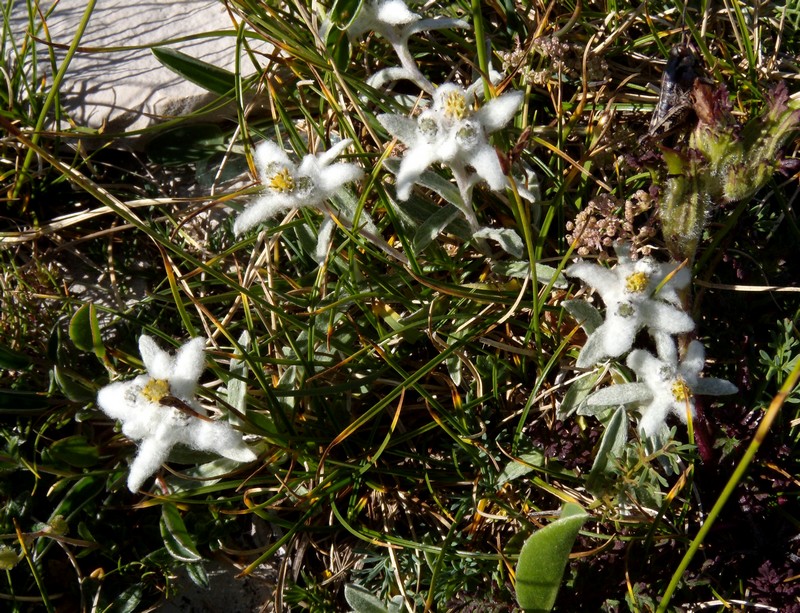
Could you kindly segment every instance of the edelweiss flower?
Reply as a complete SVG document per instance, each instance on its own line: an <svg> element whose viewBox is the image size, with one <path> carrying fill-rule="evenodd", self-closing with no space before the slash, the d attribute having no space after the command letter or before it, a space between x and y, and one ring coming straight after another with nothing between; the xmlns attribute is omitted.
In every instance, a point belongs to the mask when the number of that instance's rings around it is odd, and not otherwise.
<svg viewBox="0 0 800 613"><path fill-rule="evenodd" d="M388 83L403 79L409 80L428 93L433 93L435 87L420 71L412 54L408 48L408 38L414 34L424 31L458 27L469 28L468 24L462 20L442 17L426 19L411 11L403 0L366 0L362 5L356 17L346 29L350 37L357 37L368 31L373 31L381 35L391 44L401 63L401 67L391 67L380 70L368 79L368 84L376 88L382 87Z"/></svg>
<svg viewBox="0 0 800 613"><path fill-rule="evenodd" d="M351 163L331 164L352 141L346 138L328 150L318 155L306 155L299 166L294 164L283 149L271 141L267 141L258 146L255 152L255 159L265 190L264 194L246 208L237 218L234 225L234 233L240 234L284 210L310 206L319 207L339 190L344 184L360 179L364 172L357 166Z"/></svg>
<svg viewBox="0 0 800 613"><path fill-rule="evenodd" d="M467 90L453 84L444 84L435 91L432 107L420 114L416 121L405 116L386 114L377 117L384 128L408 146L397 176L397 195L400 200L408 200L413 186L428 167L435 162L442 162L451 168L462 192L471 187L477 177L486 181L493 190L499 190L508 184L495 150L489 142L487 136L507 124L513 117L522 102L524 93L515 91L506 93L485 103L480 109L474 110L474 87ZM469 175L467 167L474 169L474 175Z"/></svg>
<svg viewBox="0 0 800 613"><path fill-rule="evenodd" d="M347 28L347 32L355 38L368 31L374 31L392 42L401 40L408 37L412 32L405 31L410 24L415 24L421 20L421 16L411 11L403 0L369 0L363 2L357 16Z"/></svg>
<svg viewBox="0 0 800 613"><path fill-rule="evenodd" d="M591 366L606 357L618 357L631 349L636 335L643 327L671 334L685 333L694 329L694 323L690 316L681 309L678 292L687 286L691 278L688 270L682 269L676 271L677 265L657 262L648 256L635 261L630 258L628 245L618 243L615 248L619 257L617 265L611 269L593 263L577 262L565 270L566 274L579 278L598 291L606 306L606 320L589 336L576 363L579 368ZM672 277L662 285L666 278L674 273Z"/></svg>
<svg viewBox="0 0 800 613"><path fill-rule="evenodd" d="M98 405L110 417L122 421L122 433L141 444L131 466L127 483L129 489L134 492L166 461L172 447L179 443L198 450L213 452L238 462L251 462L257 457L243 442L242 435L225 422L209 420L206 410L194 399L197 382L204 368L204 338L195 338L181 346L174 357L159 348L152 338L142 334L139 343L140 352L148 373L126 382L115 382L101 389L98 394Z"/></svg>
<svg viewBox="0 0 800 613"><path fill-rule="evenodd" d="M591 405L615 405L635 403L642 405L642 416L639 422L639 429L642 435L651 439L660 439L666 433L666 419L670 413L676 415L683 423L687 423L689 415L695 416L694 395L730 395L738 391L735 385L722 379L699 377L704 365L704 349L701 343L695 340L689 344L684 359L679 364L675 343L668 335L660 334L656 337L659 358L644 350L634 350L628 355L627 364L637 375L639 382L614 385L594 393L586 401Z"/></svg>

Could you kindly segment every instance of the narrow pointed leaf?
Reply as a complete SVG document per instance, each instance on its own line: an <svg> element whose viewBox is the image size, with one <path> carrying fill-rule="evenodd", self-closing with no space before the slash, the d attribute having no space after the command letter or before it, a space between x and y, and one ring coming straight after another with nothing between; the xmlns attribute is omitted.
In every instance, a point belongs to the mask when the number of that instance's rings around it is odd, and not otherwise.
<svg viewBox="0 0 800 613"><path fill-rule="evenodd" d="M196 562L202 559L190 535L187 530L179 511L175 505L171 503L166 503L162 505L162 516L160 522L160 528L163 541L167 550L173 558L185 562Z"/></svg>
<svg viewBox="0 0 800 613"><path fill-rule="evenodd" d="M222 95L230 94L234 91L236 83L236 76L231 72L208 63L171 48L163 47L156 47L151 49L152 53L160 63L184 78L215 94Z"/></svg>

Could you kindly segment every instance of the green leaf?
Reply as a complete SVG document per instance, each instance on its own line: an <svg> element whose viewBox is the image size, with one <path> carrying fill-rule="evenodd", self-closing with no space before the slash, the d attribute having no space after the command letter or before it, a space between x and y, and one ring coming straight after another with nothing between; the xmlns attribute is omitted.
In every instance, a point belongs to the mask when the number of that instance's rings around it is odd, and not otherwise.
<svg viewBox="0 0 800 613"><path fill-rule="evenodd" d="M602 492L606 487L608 475L614 473L614 463L611 459L621 457L624 448L627 441L628 417L624 406L619 406L616 410L607 424L604 432L592 467L587 479L587 489L594 493Z"/></svg>
<svg viewBox="0 0 800 613"><path fill-rule="evenodd" d="M246 393L246 383L248 372L248 366L245 360L237 358L231 358L229 370L232 376L228 381L227 388L227 402L240 413L245 414L247 408ZM248 352L250 343L250 336L248 331L244 330L238 339L238 343L244 352ZM230 423L241 426L243 424L241 419L234 414L230 414L229 419Z"/></svg>
<svg viewBox="0 0 800 613"><path fill-rule="evenodd" d="M209 584L208 575L203 564L201 563L191 563L184 566L191 581L200 588L207 589L209 588Z"/></svg>
<svg viewBox="0 0 800 613"><path fill-rule="evenodd" d="M413 242L413 249L415 254L419 254L455 219L461 214L458 208L450 204L439 209L421 224L414 237Z"/></svg>
<svg viewBox="0 0 800 613"><path fill-rule="evenodd" d="M504 251L516 258L522 258L524 254L524 245L518 234L513 230L509 228L497 228L485 227L475 232L474 237L479 238L489 239L497 242Z"/></svg>
<svg viewBox="0 0 800 613"><path fill-rule="evenodd" d="M511 461L505 466L499 475L495 486L498 488L507 483L523 476L534 470L535 468L544 466L544 454L540 451L536 450L531 452L520 455L519 458Z"/></svg>
<svg viewBox="0 0 800 613"><path fill-rule="evenodd" d="M4 346L0 346L0 368L11 370L22 370L32 363L30 358L24 354L13 350Z"/></svg>
<svg viewBox="0 0 800 613"><path fill-rule="evenodd" d="M160 63L187 80L196 84L210 92L220 95L228 95L234 92L236 85L236 76L231 72L195 58L177 50L165 47L156 47L151 49L153 54Z"/></svg>
<svg viewBox="0 0 800 613"><path fill-rule="evenodd" d="M603 318L598 309L591 304L583 300L567 300L562 302L563 307L572 315L583 328L587 334L592 334L603 322Z"/></svg>
<svg viewBox="0 0 800 613"><path fill-rule="evenodd" d="M94 400L95 396L95 391L89 389L69 376L60 366L53 366L53 377L59 388L66 398L73 402L84 403Z"/></svg>
<svg viewBox="0 0 800 613"><path fill-rule="evenodd" d="M162 516L160 522L160 528L163 541L167 550L173 558L183 562L197 562L202 560L202 556L198 552L190 534L188 532L179 511L173 503L166 503L162 505Z"/></svg>
<svg viewBox="0 0 800 613"><path fill-rule="evenodd" d="M572 546L581 528L588 516L581 506L574 503L566 503L562 509L560 517L549 525L530 536L521 550L516 570L516 594L519 605L526 611L540 613L552 610L560 587L562 578Z"/></svg>
<svg viewBox="0 0 800 613"><path fill-rule="evenodd" d="M338 27L345 30L359 14L363 0L335 0L331 8L330 17L331 21Z"/></svg>
<svg viewBox="0 0 800 613"><path fill-rule="evenodd" d="M577 379L567 390L561 404L558 408L557 413L557 418L563 420L573 414L576 410L581 408L599 380L603 375L603 371L593 371Z"/></svg>
<svg viewBox="0 0 800 613"><path fill-rule="evenodd" d="M535 265L537 280L539 284L546 285L552 282L555 288L563 289L569 286L565 277L554 268L545 264L537 263ZM515 278L529 278L531 274L530 264L526 261L516 261L512 262L498 262L493 265L493 270L498 273Z"/></svg>
<svg viewBox="0 0 800 613"><path fill-rule="evenodd" d="M27 392L12 390L0 390L0 415L5 414L22 414L31 411L38 411L46 409L49 405L49 401L47 397L40 393L34 392Z"/></svg>
<svg viewBox="0 0 800 613"><path fill-rule="evenodd" d="M101 334L95 306L91 303L87 303L80 307L70 320L69 329L69 336L77 348L83 351L93 351L99 358L103 359L106 353Z"/></svg>
<svg viewBox="0 0 800 613"><path fill-rule="evenodd" d="M138 583L132 585L117 595L107 608L101 609L107 613L134 613L137 609L142 600L143 590L142 584Z"/></svg>
<svg viewBox="0 0 800 613"><path fill-rule="evenodd" d="M356 584L346 584L344 592L345 598L347 602L353 609L354 613L388 613L388 609L383 602L363 587Z"/></svg>
<svg viewBox="0 0 800 613"><path fill-rule="evenodd" d="M49 450L50 455L55 459L74 467L83 468L87 468L96 464L99 458L99 452L97 447L88 443L87 439L83 436L79 435L64 438L54 442L50 445Z"/></svg>

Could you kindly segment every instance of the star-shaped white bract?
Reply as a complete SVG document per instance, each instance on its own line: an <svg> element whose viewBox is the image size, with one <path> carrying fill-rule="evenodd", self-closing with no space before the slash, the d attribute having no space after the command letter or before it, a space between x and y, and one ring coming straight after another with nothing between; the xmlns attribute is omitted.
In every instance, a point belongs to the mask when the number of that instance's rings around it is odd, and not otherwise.
<svg viewBox="0 0 800 613"><path fill-rule="evenodd" d="M580 368L592 366L605 357L619 357L631 349L636 335L645 326L652 331L673 334L685 333L694 329L694 323L690 316L681 309L678 292L686 287L692 278L686 268L678 270L677 263L660 263L648 257L634 261L630 258L629 247L621 243L616 245L618 263L611 270L597 264L580 261L567 268L566 274L580 279L600 293L606 307L605 321L589 337L581 352L576 364Z"/></svg>
<svg viewBox="0 0 800 613"><path fill-rule="evenodd" d="M99 391L97 403L108 416L121 422L123 435L140 443L137 454L131 465L127 483L129 490L136 493L148 477L157 471L167 459L170 451L177 444L182 444L197 450L212 452L239 462L251 462L257 457L243 442L242 435L226 422L208 420L206 410L196 401L195 394L198 380L204 368L204 354L205 338L195 338L183 345L174 356L162 350L151 337L144 335L139 340L140 351L147 373L126 382L111 383ZM186 405L183 411L171 405Z"/></svg>
<svg viewBox="0 0 800 613"><path fill-rule="evenodd" d="M411 11L403 0L366 0L362 5L356 17L346 29L350 37L357 37L368 31L373 31L382 36L391 44L402 66L384 68L370 77L367 82L371 87L380 88L391 82L403 79L410 80L427 93L433 93L435 87L420 71L413 56L408 47L408 39L414 34L425 31L449 28L469 28L468 24L462 20L443 17L423 18L418 14Z"/></svg>
<svg viewBox="0 0 800 613"><path fill-rule="evenodd" d="M695 410L694 395L729 395L737 392L736 386L725 380L714 378L701 378L700 374L704 366L705 357L703 345L698 341L692 341L688 346L683 360L679 362L675 343L668 335L659 333L656 337L658 357L645 350L637 349L628 354L627 365L637 374L638 382L614 385L594 393L586 400L590 405L611 406L634 403L640 404L642 413L638 428L643 437L659 441L666 432L666 419L671 414L677 416L683 423L687 423L689 414L694 418Z"/></svg>
<svg viewBox="0 0 800 613"><path fill-rule="evenodd" d="M319 208L340 189L347 183L360 179L364 173L357 165L350 163L332 163L353 141L346 139L341 141L326 152L317 155L309 154L304 157L299 166L292 162L284 150L273 142L267 141L256 147L255 160L264 188L264 193L238 216L234 224L234 232L238 235L285 210L311 206Z"/></svg>
<svg viewBox="0 0 800 613"><path fill-rule="evenodd" d="M357 37L368 31L374 31L386 38L391 42L399 41L407 38L411 34L410 27L422 20L421 16L411 11L403 0L366 0L362 4L358 14L351 24L347 27L347 31L352 37Z"/></svg>
<svg viewBox="0 0 800 613"><path fill-rule="evenodd" d="M396 188L399 200L407 200L413 186L428 167L437 162L441 162L451 168L463 193L469 186L461 185L465 180L472 183L480 179L485 180L494 191L507 187L508 181L502 169L495 149L489 142L487 136L503 127L512 119L523 100L524 94L516 91L508 92L488 101L478 109L474 109L474 88L465 89L453 84L443 84L435 91L431 108L421 113L416 120L404 116L389 114L380 115L378 119L385 129L408 146L398 172ZM472 168L475 175L468 175L468 168Z"/></svg>

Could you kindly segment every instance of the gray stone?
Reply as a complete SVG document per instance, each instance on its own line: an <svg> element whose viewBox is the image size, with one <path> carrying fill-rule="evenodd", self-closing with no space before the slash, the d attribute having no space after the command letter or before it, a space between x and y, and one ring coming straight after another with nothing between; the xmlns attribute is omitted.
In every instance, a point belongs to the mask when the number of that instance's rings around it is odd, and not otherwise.
<svg viewBox="0 0 800 613"><path fill-rule="evenodd" d="M191 113L218 98L163 66L147 47L159 43L221 68L234 71L236 49L235 37L208 34L218 30L235 31L236 24L222 2L215 0L143 1L121 0L98 0L78 49L69 66L61 87L61 98L64 109L75 125L115 133L140 130L154 124ZM57 60L62 62L86 8L86 0L60 0L45 21ZM18 47L29 24L26 2L14 2L11 24ZM53 83L47 43L38 42L39 67L48 81ZM45 37L38 14L34 19L37 39ZM245 55L242 63L245 73L254 71ZM186 37L192 39L174 43L169 40ZM11 50L3 49L7 57Z"/></svg>

